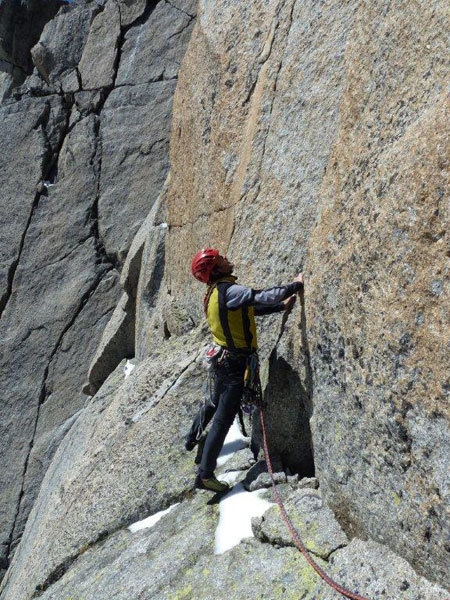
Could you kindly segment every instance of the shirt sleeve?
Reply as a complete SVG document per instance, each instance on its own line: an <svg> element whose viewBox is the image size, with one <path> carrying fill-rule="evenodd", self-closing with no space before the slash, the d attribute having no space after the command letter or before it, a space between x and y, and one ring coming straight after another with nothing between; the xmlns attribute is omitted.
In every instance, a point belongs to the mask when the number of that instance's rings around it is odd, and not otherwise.
<svg viewBox="0 0 450 600"><path fill-rule="evenodd" d="M255 293L253 289L241 285L235 284L229 287L226 292L226 305L229 310L236 310L243 306L248 306L254 304L254 295Z"/></svg>
<svg viewBox="0 0 450 600"><path fill-rule="evenodd" d="M252 305L257 307L258 314L269 314L263 311L264 307L271 307L275 308L274 312L281 310L278 305L285 299L298 292L301 288L302 284L298 282L294 282L283 286L269 288L265 290L257 290L236 284L229 287L226 293L226 305L229 310L235 310L243 306L248 306Z"/></svg>
<svg viewBox="0 0 450 600"><path fill-rule="evenodd" d="M255 304L267 306L274 306L296 293L302 288L302 284L299 282L294 282L283 286L274 287L264 290L259 290L255 291L254 300Z"/></svg>
<svg viewBox="0 0 450 600"><path fill-rule="evenodd" d="M285 307L283 303L281 302L277 304L272 306L266 306L258 304L254 304L254 312L255 316L262 316L271 314L284 311Z"/></svg>

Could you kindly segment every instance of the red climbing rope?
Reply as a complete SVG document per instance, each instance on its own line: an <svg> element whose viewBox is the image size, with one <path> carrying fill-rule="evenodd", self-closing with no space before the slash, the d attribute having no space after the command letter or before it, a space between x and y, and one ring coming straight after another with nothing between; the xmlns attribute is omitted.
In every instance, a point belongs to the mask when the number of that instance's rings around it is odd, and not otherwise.
<svg viewBox="0 0 450 600"><path fill-rule="evenodd" d="M329 576L325 572L312 558L302 542L287 513L277 488L274 477L272 464L270 458L268 447L265 423L262 406L259 409L263 438L264 450L269 473L271 478L274 498L280 510L282 518L289 530L295 544L304 557L310 565L329 586L342 595L353 600L368 600L367 598L350 591L336 582Z"/></svg>

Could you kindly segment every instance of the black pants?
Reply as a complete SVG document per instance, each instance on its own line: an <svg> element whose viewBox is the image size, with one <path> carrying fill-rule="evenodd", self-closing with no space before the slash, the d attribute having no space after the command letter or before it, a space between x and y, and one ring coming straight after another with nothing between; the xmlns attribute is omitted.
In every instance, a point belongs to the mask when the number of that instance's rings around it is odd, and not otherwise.
<svg viewBox="0 0 450 600"><path fill-rule="evenodd" d="M215 470L217 458L222 448L226 436L240 407L244 385L244 376L247 360L245 356L234 356L230 355L223 359L220 365L215 372L214 392L210 403L201 408L194 421L189 434L192 440L196 438L214 416L212 425L206 439L198 472L199 476L204 479L210 478Z"/></svg>

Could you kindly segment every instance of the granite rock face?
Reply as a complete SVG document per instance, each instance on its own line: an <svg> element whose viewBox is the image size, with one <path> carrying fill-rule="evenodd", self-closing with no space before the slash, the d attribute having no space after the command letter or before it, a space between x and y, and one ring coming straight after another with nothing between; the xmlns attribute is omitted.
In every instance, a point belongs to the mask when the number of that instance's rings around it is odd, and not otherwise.
<svg viewBox="0 0 450 600"><path fill-rule="evenodd" d="M182 69L174 102L174 121L171 148L171 179L167 199L169 232L166 265L173 301L201 320L200 288L190 277L185 256L177 251L181 245L191 256L200 246L218 246L232 258L243 281L258 288L288 281L302 265L306 275L305 295L284 325L269 319L260 327L272 450L294 472L315 467L326 497L349 535L369 536L390 546L421 572L449 586L449 468L448 339L449 306L448 97L445 88L449 68L442 31L449 29L448 12L440 2L417 12L402 2L385 3L369 8L360 2L276 2L242 5L224 0L213 7L200 1L199 16ZM312 447L314 464L307 457Z"/></svg>
<svg viewBox="0 0 450 600"><path fill-rule="evenodd" d="M316 463L321 481L327 481L328 499L351 533L358 535L369 534L396 549L425 571L433 568L445 582L449 565L448 529L441 524L448 522L449 488L448 372L446 367L450 340L445 324L449 319L449 262L445 228L449 218L444 189L447 185L441 168L448 160L444 153L450 138L448 126L449 109L438 96L436 106L426 110L404 133L399 141L379 157L376 173L370 166L361 175L361 188L352 193L343 189L332 209L324 211L320 225L314 235L328 240L328 245L317 250L308 265L311 270L311 283L316 294L310 310L312 353L315 374L315 393L326 400L316 404L314 418ZM338 213L365 214L365 227L354 227L355 219L343 220ZM326 324L321 314L333 314Z"/></svg>
<svg viewBox="0 0 450 600"><path fill-rule="evenodd" d="M0 3L1 61L8 52L21 67L20 76L8 79L0 110L0 178L2 183L0 261L0 316L2 391L0 502L0 576L4 571L21 535L46 470L58 446L87 400L81 389L104 330L121 297L120 272L134 236L158 196L167 175L171 104L177 73L196 13L191 2L189 13L173 4L123 0L109 0L102 2L51 3ZM134 312L125 341L100 377L97 389L125 356L134 356ZM132 64L140 64L139 74L135 77ZM145 43L133 44L138 37Z"/></svg>
<svg viewBox="0 0 450 600"><path fill-rule="evenodd" d="M23 539L4 582L2 599L39 597L51 600L79 595L87 600L104 600L113 596L123 600L133 597L145 599L184 598L208 600L213 597L245 598L340 598L312 570L294 548L276 507L269 504L264 516L252 520L253 534L227 552L215 554L215 539L221 506L206 492L193 490L192 456L179 448L180 439L199 400L203 379L199 359L204 337L199 329L160 344L159 355L142 360L128 378L124 378L124 363L115 370L78 418L58 449L55 459L46 474L40 495L31 513ZM342 585L369 597L440 600L445 597L445 590L418 576L406 562L381 545L354 540L350 543L329 508L325 506L319 490L302 488L302 481L279 485L279 491L314 560ZM128 529L136 522L171 508L155 525L135 531ZM217 472L240 469L235 462L221 467ZM261 493L270 503L271 493L267 490ZM231 494L248 494L237 487Z"/></svg>
<svg viewBox="0 0 450 600"><path fill-rule="evenodd" d="M110 274L111 266L101 260L90 216L96 197L96 153L95 130L97 117L89 116L67 133L64 119L58 126L57 116L45 129L39 124L43 145L52 143L57 156L58 177L51 183L43 184L43 192L34 192L26 223L22 222L23 232L20 246L10 268L10 279L0 325L3 349L2 356L2 429L1 456L2 460L1 485L6 500L2 503L2 548L9 552L23 529L24 522L39 487L52 439L66 420L83 407L85 399L79 390L79 379L88 364L85 354L93 349L105 324L102 318L117 302L117 276ZM73 336L84 331L90 332L88 337L82 336L82 345L72 351ZM63 116L63 108L58 98L53 109ZM38 101L48 108L48 115L52 114L50 102ZM28 161L39 164L37 155L31 154ZM17 196L12 199L10 208L23 199ZM86 157L92 157L92 164L86 161ZM60 210L63 198L65 211ZM99 312L90 312L95 307Z"/></svg>
<svg viewBox="0 0 450 600"><path fill-rule="evenodd" d="M172 109L172 99L176 84L178 71L194 22L194 18L167 2L154 2L155 6L146 19L125 31L115 85L104 106L101 132L103 148L102 171L99 202L100 230L107 252L115 255L123 262L133 239L144 219L157 199L164 183L168 169L168 149ZM122 227L123 220L130 225L126 228Z"/></svg>
<svg viewBox="0 0 450 600"><path fill-rule="evenodd" d="M174 119L171 149L171 180L167 200L169 231L166 266L172 289L188 290L183 294L176 292L174 302L196 319L201 319L200 289L187 270L185 257L176 250L182 245L190 256L201 246L216 245L228 252L246 284L259 288L289 282L304 263L309 235L314 224L318 195L323 173L326 168L339 117L339 107L345 83L345 51L357 10L355 3L326 3L274 2L236 7L235 3L219 2L215 10L204 3L181 71L174 103ZM301 318L303 307L299 304L284 326L277 317L261 321L260 335L273 451L281 457L285 467L309 476L314 472L309 421L312 412L310 367L306 350L308 344ZM195 68L195 81L190 75Z"/></svg>
<svg viewBox="0 0 450 600"><path fill-rule="evenodd" d="M64 6L64 0L27 0L19 3L14 0L0 0L0 101L9 96L14 87L21 84L26 77L32 72L32 62L30 54L30 49L38 40L46 23L54 17L60 7Z"/></svg>
<svg viewBox="0 0 450 600"><path fill-rule="evenodd" d="M449 595L449 413L448 394L449 168L447 8L445 2L390 2L269 0L265 2L163 0L104 0L67 6L48 24L33 51L36 70L1 108L7 129L0 139L9 206L3 207L6 233L2 253L4 288L0 334L6 340L3 369L8 396L0 451L5 499L0 508L4 568L16 549L0 592L2 600L64 597L143 599L338 598L296 552L274 506L253 521L253 536L223 554L214 555L214 537L220 509L207 494L193 490L194 458L183 450L182 439L202 398L204 377L198 363L207 338L202 311L202 286L189 275L190 258L200 247L217 246L233 260L241 282L259 288L289 282L301 268L307 283L290 314L269 316L259 323L260 357L269 445L281 496L308 549L322 568L340 583L367 598L445 600ZM217 472L238 471L237 479L269 499L259 420L253 420L251 445ZM155 527L131 534L129 524L177 504ZM74 22L73 52L61 47ZM124 381L125 358L134 357L135 369ZM22 154L15 162L4 159L17 150Z"/></svg>
<svg viewBox="0 0 450 600"><path fill-rule="evenodd" d="M96 4L92 7L81 4L61 10L56 17L48 22L37 44L31 49L31 53L34 65L42 78L52 91L76 92L79 88L78 64L82 57L83 51L91 24L99 8Z"/></svg>
<svg viewBox="0 0 450 600"><path fill-rule="evenodd" d="M195 359L203 342L202 336L190 335L188 339L169 340L160 350L160 360L153 358L141 363L126 380L121 363L79 417L59 446L53 462L46 474L39 498L34 505L21 543L5 581L4 598L31 598L36 586L43 591L60 576L83 549L95 544L104 537L179 500L193 488L191 457L179 451L179 442L190 417L190 412L201 397L202 378L198 376L200 368Z"/></svg>
<svg viewBox="0 0 450 600"><path fill-rule="evenodd" d="M406 27L389 10L383 18L362 14L345 57L352 69L342 102L340 126L322 187L321 219L311 238L308 260L310 299L307 308L313 365L315 405L313 434L320 480L327 482L328 500L352 535L369 535L395 549L426 574L432 570L438 579L448 584L450 558L449 537L449 391L448 364L450 304L449 287L450 264L448 178L450 132L449 126L450 104L443 84L448 67L440 59L441 41L435 36L449 14L427 6L424 13L430 29L418 31L409 9L403 16L409 21ZM381 65L373 58L380 37L389 38ZM370 82L355 74L372 73ZM405 67L399 71L395 66L399 60Z"/></svg>

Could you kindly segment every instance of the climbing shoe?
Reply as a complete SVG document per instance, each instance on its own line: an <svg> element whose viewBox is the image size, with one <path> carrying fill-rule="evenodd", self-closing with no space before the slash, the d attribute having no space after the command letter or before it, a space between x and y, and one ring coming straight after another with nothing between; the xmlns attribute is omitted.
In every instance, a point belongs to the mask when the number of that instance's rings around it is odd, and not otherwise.
<svg viewBox="0 0 450 600"><path fill-rule="evenodd" d="M196 478L195 487L199 489L205 489L217 493L223 493L229 491L230 487L227 483L217 480L214 475L207 479L203 479L198 476Z"/></svg>

